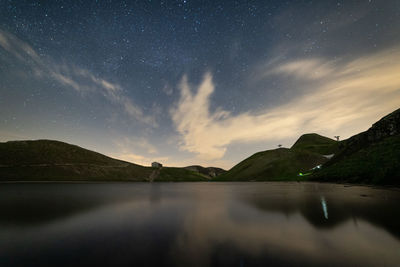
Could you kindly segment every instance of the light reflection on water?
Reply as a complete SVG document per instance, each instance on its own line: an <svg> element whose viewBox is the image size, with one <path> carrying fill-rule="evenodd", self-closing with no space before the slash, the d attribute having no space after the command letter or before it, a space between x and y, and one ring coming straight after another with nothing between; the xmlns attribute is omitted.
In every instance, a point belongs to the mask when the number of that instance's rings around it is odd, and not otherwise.
<svg viewBox="0 0 400 267"><path fill-rule="evenodd" d="M324 197L322 195L321 197L321 203L325 219L328 219L328 209L326 201Z"/></svg>
<svg viewBox="0 0 400 267"><path fill-rule="evenodd" d="M320 265L339 266L398 266L400 262L400 212L397 207L400 199L400 191L377 189L366 187L307 183L114 183L110 184L2 184L0 190L0 266L165 266L316 266Z"/></svg>

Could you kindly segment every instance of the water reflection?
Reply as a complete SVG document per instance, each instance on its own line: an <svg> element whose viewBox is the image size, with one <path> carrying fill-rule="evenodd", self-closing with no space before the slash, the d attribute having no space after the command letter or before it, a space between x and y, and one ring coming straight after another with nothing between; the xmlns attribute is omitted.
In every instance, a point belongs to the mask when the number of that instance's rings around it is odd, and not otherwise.
<svg viewBox="0 0 400 267"><path fill-rule="evenodd" d="M291 214L299 212L306 220L314 226L320 228L332 228L348 221L357 221L357 219L361 219L380 227L393 234L396 238L400 239L400 210L396 207L400 200L400 194L399 190L393 189L391 190L357 186L329 185L324 184L305 183L303 184L293 184L279 185L268 194L260 196L258 188L257 193L249 194L242 194L242 199L248 204L259 209L266 211L282 212L288 216Z"/></svg>
<svg viewBox="0 0 400 267"><path fill-rule="evenodd" d="M34 226L40 224L45 224L72 216L75 216L81 213L85 213L102 206L120 203L126 201L130 201L138 195L133 195L126 190L119 190L115 193L112 187L108 188L106 184L99 184L93 185L85 184L4 184L0 191L0 225L11 227L25 227ZM94 185L96 190L92 190Z"/></svg>
<svg viewBox="0 0 400 267"><path fill-rule="evenodd" d="M325 219L328 219L328 211L327 204L325 198L326 197L321 196L321 200L322 210L323 210Z"/></svg>
<svg viewBox="0 0 400 267"><path fill-rule="evenodd" d="M396 266L400 260L400 245L398 228L400 221L399 211L394 208L400 199L399 191L336 185L294 183L290 184L270 183L250 183L126 184L75 184L3 185L0 189L0 266L29 266L33 262L38 266L246 266L318 266L327 264L331 266Z"/></svg>

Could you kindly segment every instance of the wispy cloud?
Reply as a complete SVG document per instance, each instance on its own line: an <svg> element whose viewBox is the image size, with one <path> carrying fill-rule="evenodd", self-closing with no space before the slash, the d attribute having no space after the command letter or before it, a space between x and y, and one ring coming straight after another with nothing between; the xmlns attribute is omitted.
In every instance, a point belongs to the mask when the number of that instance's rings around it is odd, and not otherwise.
<svg viewBox="0 0 400 267"><path fill-rule="evenodd" d="M168 157L160 156L157 147L151 143L147 138L141 137L132 137L121 137L112 141L113 144L117 151L117 152L110 153L110 156L123 160L137 164L145 166L150 166L151 162L158 161L163 163L168 160Z"/></svg>
<svg viewBox="0 0 400 267"><path fill-rule="evenodd" d="M129 162L130 162L144 166L150 166L153 161L154 163L154 161L163 163L168 160L168 157L150 157L132 153L123 153L119 154L115 154L111 155L112 157Z"/></svg>
<svg viewBox="0 0 400 267"><path fill-rule="evenodd" d="M215 90L211 74L206 74L197 91L193 93L185 76L180 84L181 98L171 112L171 116L175 126L181 137L180 149L198 154L199 158L218 159L223 157L228 146L234 142L271 141L289 138L296 138L303 133L314 132L333 134L339 134L345 137L363 130L379 117L399 107L400 103L400 49L396 48L368 56L364 56L346 63L327 60L323 58L301 59L283 62L276 59L272 64L266 64L267 69L262 70L262 78L271 75L278 75L310 87L304 94L295 96L291 101L278 107L256 112L251 111L236 115L232 115L227 111L220 109L210 112L210 98Z"/></svg>
<svg viewBox="0 0 400 267"><path fill-rule="evenodd" d="M71 64L59 64L55 63L50 59L45 59L39 56L33 48L27 43L19 39L15 36L5 31L0 30L0 47L1 47L20 61L31 68L36 78L51 78L65 86L74 89L82 95L94 93L103 95L110 103L117 106L132 118L157 128L157 124L155 116L145 114L143 110L124 94L121 86L96 76L88 70L76 66Z"/></svg>
<svg viewBox="0 0 400 267"><path fill-rule="evenodd" d="M287 76L293 76L298 78L303 79L317 80L329 76L327 75L332 75L336 71L334 62L328 62L318 58L311 59L303 59L280 64L277 66L273 67L268 71L264 72L264 77L273 74L283 74Z"/></svg>
<svg viewBox="0 0 400 267"><path fill-rule="evenodd" d="M113 140L113 144L124 154L128 154L134 151L136 153L140 152L141 153L151 154L150 155L158 154L159 152L156 146L152 144L151 144L149 140L143 137L134 137L130 136L132 137L123 137Z"/></svg>
<svg viewBox="0 0 400 267"><path fill-rule="evenodd" d="M17 134L16 133L4 130L0 130L0 142L5 142L11 140L24 140L28 139L25 135Z"/></svg>
<svg viewBox="0 0 400 267"><path fill-rule="evenodd" d="M232 166L232 162L225 160L201 160L191 155L177 155L173 149L166 152L156 144L153 144L148 138L144 137L124 136L126 137L120 137L112 140L113 147L113 151L109 152L108 155L123 160L146 166L149 166L151 162L157 161L161 163L165 166L182 167L193 165L212 166L216 166L224 168L228 168Z"/></svg>

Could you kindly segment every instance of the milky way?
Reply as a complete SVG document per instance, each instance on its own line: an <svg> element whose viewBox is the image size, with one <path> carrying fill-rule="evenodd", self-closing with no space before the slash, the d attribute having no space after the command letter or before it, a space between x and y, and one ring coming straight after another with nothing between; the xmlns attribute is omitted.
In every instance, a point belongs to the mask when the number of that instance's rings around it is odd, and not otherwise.
<svg viewBox="0 0 400 267"><path fill-rule="evenodd" d="M193 164L216 165L228 168L254 152L274 148L280 143L289 148L300 134L315 132L331 137L339 135L345 138L364 130L382 116L400 106L400 2L396 0L367 1L82 1L1 1L0 5L0 141L28 139L54 139L76 144L115 157L146 165L155 160L171 165L181 166Z"/></svg>

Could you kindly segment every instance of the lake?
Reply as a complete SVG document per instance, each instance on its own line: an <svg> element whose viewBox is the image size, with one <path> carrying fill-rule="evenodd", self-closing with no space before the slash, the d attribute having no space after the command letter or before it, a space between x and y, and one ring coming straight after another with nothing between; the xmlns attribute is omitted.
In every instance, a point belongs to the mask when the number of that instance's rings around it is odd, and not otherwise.
<svg viewBox="0 0 400 267"><path fill-rule="evenodd" d="M74 183L0 184L0 266L400 266L400 190L331 184L309 183L203 183Z"/></svg>

